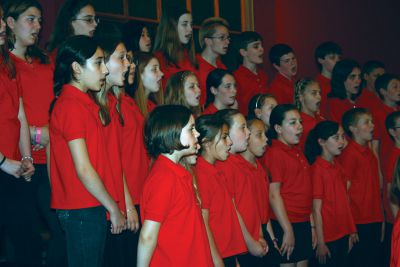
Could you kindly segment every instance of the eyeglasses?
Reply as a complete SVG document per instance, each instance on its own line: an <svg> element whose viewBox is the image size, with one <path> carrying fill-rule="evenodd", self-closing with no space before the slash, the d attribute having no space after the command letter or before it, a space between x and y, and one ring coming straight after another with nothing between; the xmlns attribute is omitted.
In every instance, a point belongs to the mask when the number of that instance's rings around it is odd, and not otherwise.
<svg viewBox="0 0 400 267"><path fill-rule="evenodd" d="M210 37L206 37L212 39L217 39L222 42L223 41L227 40L230 41L231 41L231 37L229 36L208 36Z"/></svg>
<svg viewBox="0 0 400 267"><path fill-rule="evenodd" d="M94 24L94 23L98 24L100 23L100 19L97 17L89 17L85 18L76 18L72 20L79 20L84 21L89 24Z"/></svg>

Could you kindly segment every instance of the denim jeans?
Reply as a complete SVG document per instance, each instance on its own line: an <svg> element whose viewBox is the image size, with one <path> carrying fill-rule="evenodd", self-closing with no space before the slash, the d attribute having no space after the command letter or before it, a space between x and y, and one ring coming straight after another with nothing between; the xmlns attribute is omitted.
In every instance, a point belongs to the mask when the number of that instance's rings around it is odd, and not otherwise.
<svg viewBox="0 0 400 267"><path fill-rule="evenodd" d="M61 224L61 226L65 232L67 246L68 264L71 267L101 267L106 237L107 226L106 219L106 212L104 207L100 206L98 207L88 208L73 210L57 210L57 214Z"/></svg>

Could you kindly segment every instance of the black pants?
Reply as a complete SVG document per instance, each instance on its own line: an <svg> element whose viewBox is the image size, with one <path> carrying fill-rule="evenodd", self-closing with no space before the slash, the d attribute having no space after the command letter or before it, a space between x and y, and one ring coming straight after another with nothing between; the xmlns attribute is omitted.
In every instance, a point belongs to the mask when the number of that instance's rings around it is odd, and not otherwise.
<svg viewBox="0 0 400 267"><path fill-rule="evenodd" d="M348 246L349 238L350 237L346 236L331 242L327 242L326 244L329 249L331 255L330 259L327 255L326 264L320 264L318 263L318 259L315 258L311 261L314 262L313 266L336 267L341 266L345 267L348 266Z"/></svg>
<svg viewBox="0 0 400 267"><path fill-rule="evenodd" d="M381 266L379 259L380 237L381 231L381 227L382 223L372 223L368 224L356 224L359 238L359 242L355 244L353 248L350 252L349 258L350 266L355 267L372 267Z"/></svg>

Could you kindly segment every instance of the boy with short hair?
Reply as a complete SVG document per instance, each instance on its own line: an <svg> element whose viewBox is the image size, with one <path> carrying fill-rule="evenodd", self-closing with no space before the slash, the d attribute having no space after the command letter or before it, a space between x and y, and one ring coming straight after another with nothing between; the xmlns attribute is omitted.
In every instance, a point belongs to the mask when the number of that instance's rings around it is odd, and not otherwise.
<svg viewBox="0 0 400 267"><path fill-rule="evenodd" d="M248 103L253 96L257 94L265 94L267 91L267 76L264 70L263 70L258 66L263 63L264 49L262 43L262 37L256 32L250 31L246 31L241 33L238 39L238 49L243 62L234 73L238 89L236 98L238 102L240 112L246 116L248 111Z"/></svg>
<svg viewBox="0 0 400 267"><path fill-rule="evenodd" d="M279 104L294 104L294 80L297 73L297 60L293 50L289 45L285 44L276 44L270 49L269 54L269 59L274 68L279 72L272 81L269 89L269 93L273 94Z"/></svg>
<svg viewBox="0 0 400 267"><path fill-rule="evenodd" d="M374 60L370 60L364 64L362 69L363 87L361 95L358 97L357 102L360 107L364 107L372 110L378 107L381 102L378 94L375 89L375 82L378 77L385 73L385 66L382 62Z"/></svg>
<svg viewBox="0 0 400 267"><path fill-rule="evenodd" d="M320 112L324 117L328 117L328 109L327 107L328 99L327 95L331 90L330 80L331 82L332 71L337 62L341 59L342 54L342 50L340 46L336 43L328 41L330 42L325 42L321 44L316 48L314 56L318 68L320 73L316 77L321 89L321 99Z"/></svg>
<svg viewBox="0 0 400 267"><path fill-rule="evenodd" d="M350 253L350 266L381 266L378 261L382 222L383 222L383 212L381 206L381 202L379 180L379 169L377 159L368 144L373 138L374 125L370 112L364 108L354 108L345 112L342 119L342 123L344 130L351 140L343 152L339 157L339 161L343 167L347 180L347 186L351 210L356 225L359 238L359 242L355 244Z"/></svg>
<svg viewBox="0 0 400 267"><path fill-rule="evenodd" d="M201 25L199 31L199 40L200 46L202 50L201 54L197 54L197 59L199 67L196 72L201 90L200 105L204 106L206 98L206 80L209 73L213 70L217 68L227 69L220 59L221 56L227 53L230 42L229 25L227 21L221 18L213 17L204 20Z"/></svg>

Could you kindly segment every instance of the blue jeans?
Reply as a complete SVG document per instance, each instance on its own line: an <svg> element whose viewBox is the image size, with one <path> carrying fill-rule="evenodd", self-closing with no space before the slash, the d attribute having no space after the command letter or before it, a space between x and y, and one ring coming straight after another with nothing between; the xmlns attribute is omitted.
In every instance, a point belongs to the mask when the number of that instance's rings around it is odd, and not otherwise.
<svg viewBox="0 0 400 267"><path fill-rule="evenodd" d="M101 267L106 237L107 226L106 219L106 212L104 207L100 206L98 207L88 208L73 210L57 210L57 214L60 221L61 226L65 232L67 247L68 265L71 267Z"/></svg>

